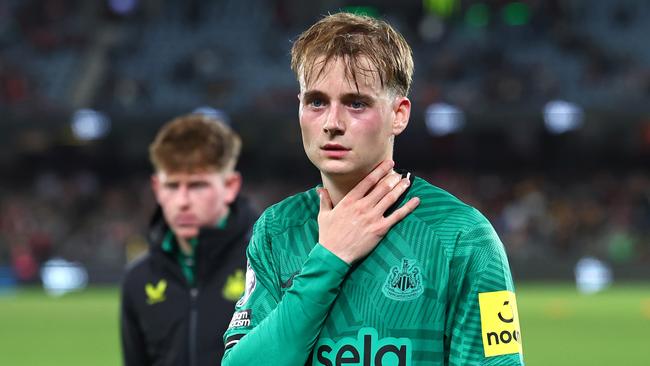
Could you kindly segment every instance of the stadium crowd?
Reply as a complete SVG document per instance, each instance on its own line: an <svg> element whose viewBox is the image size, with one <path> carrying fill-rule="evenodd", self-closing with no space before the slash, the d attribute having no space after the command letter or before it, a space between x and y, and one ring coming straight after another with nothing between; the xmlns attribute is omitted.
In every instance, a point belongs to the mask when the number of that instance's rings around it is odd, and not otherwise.
<svg viewBox="0 0 650 366"><path fill-rule="evenodd" d="M295 86L286 64L290 42L301 28L322 14L351 6L352 2L315 1L306 6L295 0L166 1L156 0L91 2L87 3L71 0L43 1L18 1L2 0L0 5L0 106L19 108L19 104L64 109L78 105L130 113L157 110L184 110L202 104L217 105L234 112L270 96L293 98ZM533 104L557 98L572 100L584 106L608 107L648 100L650 96L650 51L641 45L648 30L649 4L642 1L611 2L603 1L477 1L459 2L451 0L435 2L410 2L394 8L385 0L359 9L370 13L384 16L399 27L413 45L418 77L413 89L413 99L424 105L444 100L463 108L498 107ZM441 3L440 7L426 3Z"/></svg>
<svg viewBox="0 0 650 366"><path fill-rule="evenodd" d="M184 113L200 105L216 105L234 115L250 117L249 121L238 119L245 142L262 150L260 127L295 117L296 86L287 64L288 51L297 31L321 15L348 6L349 2L282 0L163 1L159 0L88 2L69 0L44 1L0 0L0 111L3 115L0 166L11 172L20 169L19 154L48 154L64 139L44 135L70 116L76 108L96 108L114 116L112 129L137 142L129 122L154 115ZM583 106L588 116L610 127L588 131L621 152L632 147L624 141L614 147L612 131L625 131L617 114L638 113L621 119L646 123L646 128L629 134L645 135L646 158L650 147L650 123L642 121L650 95L650 49L644 44L649 28L650 4L645 1L467 1L416 1L394 7L390 1L377 1L361 10L385 16L403 32L413 46L418 62L411 100L420 109L439 101L453 104L470 114L483 116L489 110L530 148L529 121L509 120L497 114L517 110L541 110L540 106L551 99L566 99ZM481 209L499 231L513 261L534 258L576 258L587 254L622 263L650 263L650 178L647 171L616 173L607 170L613 163L581 176L557 179L542 172L515 175L510 173L476 174L467 169L416 172ZM22 280L36 279L39 263L55 255L119 273L125 262L146 245L141 228L145 227L154 204L145 177L133 173L107 180L91 169L65 174L54 168L33 173L32 180L3 179L0 186L0 265L12 265ZM271 175L264 182L246 181L243 188L262 208L289 194L306 188ZM44 131L26 131L36 140L24 149L20 144L24 130L36 125ZM274 130L276 140L284 140L286 131ZM601 117L603 109L615 118Z"/></svg>
<svg viewBox="0 0 650 366"><path fill-rule="evenodd" d="M495 175L475 175L458 171L417 172L486 213L501 237L513 262L532 259L549 260L560 258L576 260L585 255L595 256L611 263L628 264L650 264L650 175L644 172L621 175L598 173L581 180L555 180L538 174L515 177ZM127 261L146 248L143 229L146 225L154 205L146 177L134 177L110 183L101 182L89 172L81 172L64 178L53 173L43 173L31 187L5 187L0 195L0 265L11 265L19 279L29 281L37 280L39 264L50 258L60 257L119 274ZM287 195L305 188L281 180L271 180L264 183L245 182L244 191L261 209Z"/></svg>

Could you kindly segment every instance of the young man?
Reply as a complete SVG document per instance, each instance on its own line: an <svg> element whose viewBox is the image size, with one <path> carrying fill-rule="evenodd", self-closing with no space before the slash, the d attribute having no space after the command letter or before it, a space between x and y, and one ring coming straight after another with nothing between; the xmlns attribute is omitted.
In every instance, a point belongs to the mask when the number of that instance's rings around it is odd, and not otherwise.
<svg viewBox="0 0 650 366"><path fill-rule="evenodd" d="M299 115L304 147L309 158L320 171L323 185L287 199L267 209L256 223L248 251L247 287L224 337L227 350L222 365L402 365L522 365L521 342L513 285L503 245L485 217L450 194L412 175L392 171L393 139L407 127L411 106L408 95L413 68L410 48L401 35L382 20L342 13L327 16L297 38L292 50L292 67L300 83Z"/></svg>
<svg viewBox="0 0 650 366"><path fill-rule="evenodd" d="M121 304L121 337L125 365L187 365L194 366L218 364L224 347L221 336L227 327L235 302L243 294L244 286L245 250L256 215L246 201L238 196L242 180L235 168L241 147L239 136L222 122L199 115L186 115L171 121L160 130L150 148L150 158L155 170L151 180L154 193L159 206L150 226L150 248L147 254L132 264L128 270L122 285Z"/></svg>

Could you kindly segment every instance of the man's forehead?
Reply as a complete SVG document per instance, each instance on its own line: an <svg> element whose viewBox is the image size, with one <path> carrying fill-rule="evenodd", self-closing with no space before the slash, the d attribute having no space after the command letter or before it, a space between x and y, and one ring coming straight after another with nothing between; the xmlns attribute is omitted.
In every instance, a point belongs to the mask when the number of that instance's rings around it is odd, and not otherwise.
<svg viewBox="0 0 650 366"><path fill-rule="evenodd" d="M191 171L176 171L170 172L162 170L158 171L157 174L158 178L163 181L188 181L205 180L210 179L216 175L220 175L221 173L215 169L201 169L203 170Z"/></svg>
<svg viewBox="0 0 650 366"><path fill-rule="evenodd" d="M322 82L331 77L338 77L342 78L346 85L355 93L363 93L373 92L378 94L383 91L380 75L376 67L367 58L362 56L352 60L348 57L334 57L328 60L322 56L317 58L314 62L304 66L299 81L301 89L303 92L317 87Z"/></svg>

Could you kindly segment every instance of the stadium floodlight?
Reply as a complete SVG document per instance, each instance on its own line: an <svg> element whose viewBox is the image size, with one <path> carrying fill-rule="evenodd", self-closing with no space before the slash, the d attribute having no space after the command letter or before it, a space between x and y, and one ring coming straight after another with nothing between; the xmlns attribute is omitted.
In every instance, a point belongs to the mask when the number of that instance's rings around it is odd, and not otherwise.
<svg viewBox="0 0 650 366"><path fill-rule="evenodd" d="M610 285L612 281L612 271L604 262L592 257L584 257L577 262L575 269L576 284L579 292L586 294L590 294L598 292L604 289Z"/></svg>
<svg viewBox="0 0 650 366"><path fill-rule="evenodd" d="M525 25L529 23L531 19L531 11L530 7L527 3L523 2L516 1L508 4L504 6L502 10L504 22L508 25L513 26L518 26Z"/></svg>
<svg viewBox="0 0 650 366"><path fill-rule="evenodd" d="M59 258L55 258L45 262L41 269L41 276L44 288L49 295L56 296L60 296L68 292L82 289L86 287L88 282L88 274L85 268L80 264L76 262L72 262Z"/></svg>
<svg viewBox="0 0 650 366"><path fill-rule="evenodd" d="M108 5L111 10L115 13L121 15L127 15L133 12L139 4L139 0L108 0Z"/></svg>
<svg viewBox="0 0 650 366"><path fill-rule="evenodd" d="M430 134L437 137L444 136L460 131L463 127L465 123L465 117L463 111L457 107L446 103L434 103L427 108L425 114L425 123Z"/></svg>
<svg viewBox="0 0 650 366"><path fill-rule="evenodd" d="M575 103L559 100L554 100L547 103L544 107L544 119L546 128L550 133L557 134L562 134L580 128L582 125L584 117L583 109Z"/></svg>
<svg viewBox="0 0 650 366"><path fill-rule="evenodd" d="M96 140L104 137L109 133L111 126L110 120L106 114L92 109L80 109L73 114L71 124L71 128L74 135L79 141L87 141Z"/></svg>

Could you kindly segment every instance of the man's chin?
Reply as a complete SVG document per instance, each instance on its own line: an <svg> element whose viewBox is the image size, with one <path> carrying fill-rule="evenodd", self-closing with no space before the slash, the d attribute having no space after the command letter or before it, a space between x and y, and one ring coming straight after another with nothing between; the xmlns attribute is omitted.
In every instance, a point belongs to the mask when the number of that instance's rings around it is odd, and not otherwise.
<svg viewBox="0 0 650 366"><path fill-rule="evenodd" d="M372 165L361 164L343 160L326 160L328 161L323 161L317 166L322 174L332 177L362 178L369 174L379 163Z"/></svg>
<svg viewBox="0 0 650 366"><path fill-rule="evenodd" d="M320 172L327 175L334 176L347 175L352 173L356 171L355 166L349 162L340 160L328 160L322 162L317 166Z"/></svg>
<svg viewBox="0 0 650 366"><path fill-rule="evenodd" d="M199 229L197 228L193 228L183 227L181 228L173 228L174 233L176 237L181 238L188 240L194 238L199 235Z"/></svg>

